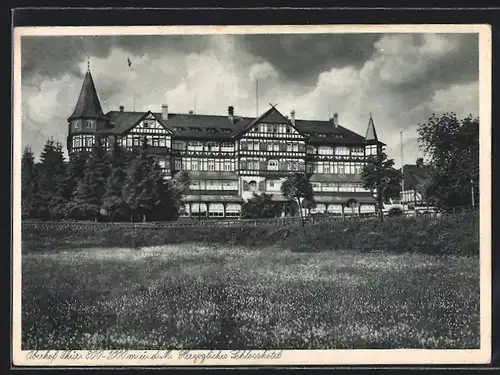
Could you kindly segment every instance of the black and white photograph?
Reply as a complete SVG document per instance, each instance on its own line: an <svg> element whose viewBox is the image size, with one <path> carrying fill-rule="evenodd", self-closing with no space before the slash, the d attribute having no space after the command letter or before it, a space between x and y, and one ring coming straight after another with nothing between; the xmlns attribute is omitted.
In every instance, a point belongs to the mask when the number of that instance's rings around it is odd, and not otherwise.
<svg viewBox="0 0 500 375"><path fill-rule="evenodd" d="M14 40L14 235L14 345L16 361L25 365L189 365L359 364L488 362L491 354L490 226L491 34L485 25L413 25L392 27L381 25L354 28L293 26L213 27L134 27L18 28Z"/></svg>

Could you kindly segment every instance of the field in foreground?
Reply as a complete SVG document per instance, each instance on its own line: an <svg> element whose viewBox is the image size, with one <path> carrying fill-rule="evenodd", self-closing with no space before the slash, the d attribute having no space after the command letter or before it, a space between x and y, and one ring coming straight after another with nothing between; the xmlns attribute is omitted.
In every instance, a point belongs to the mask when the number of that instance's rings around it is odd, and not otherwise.
<svg viewBox="0 0 500 375"><path fill-rule="evenodd" d="M265 348L324 349L343 348L479 348L479 257L446 256L438 257L422 254L365 253L340 250L316 253L294 253L276 248L258 249L212 247L194 244L181 244L136 249L120 248L100 248L23 254L22 329L23 349L252 349Z"/></svg>

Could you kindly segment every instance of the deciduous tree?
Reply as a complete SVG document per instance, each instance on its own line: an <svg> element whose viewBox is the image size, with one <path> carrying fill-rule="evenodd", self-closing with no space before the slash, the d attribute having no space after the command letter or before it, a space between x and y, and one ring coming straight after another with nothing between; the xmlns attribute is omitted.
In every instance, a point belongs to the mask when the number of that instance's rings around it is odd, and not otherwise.
<svg viewBox="0 0 500 375"><path fill-rule="evenodd" d="M303 173L294 173L286 178L284 182L282 183L281 188L282 195L289 201L296 201L298 205L301 218L302 227L304 224L303 201L308 200L312 201L314 199L312 186L307 176Z"/></svg>
<svg viewBox="0 0 500 375"><path fill-rule="evenodd" d="M426 188L426 194L435 204L453 207L470 205L472 201L471 187L474 187L474 200L476 204L479 199L479 118L474 118L470 115L460 120L455 113L446 113L440 116L433 114L427 122L419 125L418 131L419 135L419 144L425 153L432 171L430 182Z"/></svg>
<svg viewBox="0 0 500 375"><path fill-rule="evenodd" d="M363 182L364 188L376 193L377 205L381 221L383 221L383 202L387 201L390 197L398 196L401 190L400 186L402 175L400 171L394 168L394 159L388 159L386 152L379 152L377 155L369 157L362 171L361 176Z"/></svg>
<svg viewBox="0 0 500 375"><path fill-rule="evenodd" d="M272 201L272 195L264 193L260 194L253 193L253 196L245 202L242 206L242 217L247 218L270 218L277 217L282 213L282 208L279 202Z"/></svg>

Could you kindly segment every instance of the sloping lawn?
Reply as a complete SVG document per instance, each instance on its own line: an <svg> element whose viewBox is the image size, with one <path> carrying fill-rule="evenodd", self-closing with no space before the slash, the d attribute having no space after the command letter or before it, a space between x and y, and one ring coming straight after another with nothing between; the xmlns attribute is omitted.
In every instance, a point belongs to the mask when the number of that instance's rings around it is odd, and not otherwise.
<svg viewBox="0 0 500 375"><path fill-rule="evenodd" d="M288 349L381 348L479 348L479 257L435 256L419 254L362 253L353 251L333 251L314 253L294 253L276 248L253 250L242 248L211 247L194 244L183 244L134 249L100 248L23 254L23 278L22 325L23 349L239 349L278 348Z"/></svg>

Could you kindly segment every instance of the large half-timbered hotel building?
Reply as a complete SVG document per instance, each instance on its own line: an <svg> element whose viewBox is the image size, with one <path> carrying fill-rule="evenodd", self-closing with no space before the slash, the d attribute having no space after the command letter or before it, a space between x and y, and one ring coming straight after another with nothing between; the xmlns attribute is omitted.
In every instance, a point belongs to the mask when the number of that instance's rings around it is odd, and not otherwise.
<svg viewBox="0 0 500 375"><path fill-rule="evenodd" d="M68 119L67 149L70 154L85 149L90 150L97 137L109 148L115 141L127 148L140 147L145 136L166 177L170 177L182 170L189 171L190 189L185 199L184 216L221 217L240 217L242 203L256 193L270 193L274 200L285 202L280 190L281 183L287 175L298 171L307 173L310 177L317 206L314 211L329 213L353 213L374 211L375 201L371 192L363 188L360 174L367 156L374 154L385 145L378 140L373 121L370 114L366 136L361 136L340 125L337 113L327 121L297 119L293 111L285 116L273 106L256 118L237 116L231 105L226 115L211 115L170 113L167 104L161 106L161 111L126 111L122 105L117 111L103 112L90 71L85 76L80 94L74 111Z"/></svg>

